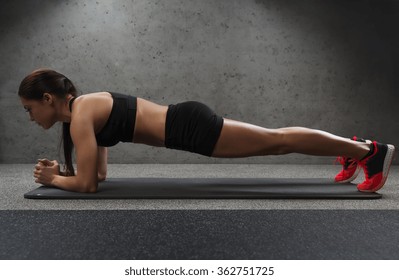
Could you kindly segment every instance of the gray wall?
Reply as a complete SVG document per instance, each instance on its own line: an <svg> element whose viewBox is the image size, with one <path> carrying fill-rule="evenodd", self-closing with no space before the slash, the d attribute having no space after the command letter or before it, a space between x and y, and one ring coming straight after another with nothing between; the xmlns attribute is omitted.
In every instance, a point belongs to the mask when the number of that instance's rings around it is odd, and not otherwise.
<svg viewBox="0 0 399 280"><path fill-rule="evenodd" d="M20 104L16 93L21 78L37 67L50 67L67 75L84 93L107 90L123 92L142 97L164 104L168 104L186 100L197 100L205 102L223 116L273 128L296 125L317 128L348 137L357 135L392 143L399 146L398 108L399 70L399 6L398 1L299 0L182 0L152 1L137 0L89 1L28 1L16 0L3 2L0 13L0 62L0 163L29 163L40 157L59 158L57 149L60 132L60 126L46 132L31 122ZM227 160L215 160L188 153L131 144L121 144L110 149L110 163L195 163L199 162L246 163L333 163L332 159L297 155Z"/></svg>

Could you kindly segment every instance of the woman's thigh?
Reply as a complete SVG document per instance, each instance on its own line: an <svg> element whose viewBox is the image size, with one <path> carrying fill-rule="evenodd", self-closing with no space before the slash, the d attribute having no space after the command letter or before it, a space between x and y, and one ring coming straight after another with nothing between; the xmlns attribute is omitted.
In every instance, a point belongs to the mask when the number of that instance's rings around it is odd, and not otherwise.
<svg viewBox="0 0 399 280"><path fill-rule="evenodd" d="M224 119L223 127L219 138L212 154L213 157L227 157L227 158L256 156L265 155L281 154L281 150L283 142L283 136L278 129L269 129L246 123L228 119Z"/></svg>

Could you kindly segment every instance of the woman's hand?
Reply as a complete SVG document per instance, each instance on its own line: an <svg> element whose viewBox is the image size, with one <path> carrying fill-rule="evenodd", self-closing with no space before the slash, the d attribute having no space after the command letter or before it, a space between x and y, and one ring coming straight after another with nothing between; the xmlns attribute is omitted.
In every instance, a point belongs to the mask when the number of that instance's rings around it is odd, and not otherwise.
<svg viewBox="0 0 399 280"><path fill-rule="evenodd" d="M60 168L58 162L55 160L51 161L47 159L39 159L37 164L35 165L34 176L36 178L35 182L38 183L49 186L52 185L53 180L55 176L60 174Z"/></svg>

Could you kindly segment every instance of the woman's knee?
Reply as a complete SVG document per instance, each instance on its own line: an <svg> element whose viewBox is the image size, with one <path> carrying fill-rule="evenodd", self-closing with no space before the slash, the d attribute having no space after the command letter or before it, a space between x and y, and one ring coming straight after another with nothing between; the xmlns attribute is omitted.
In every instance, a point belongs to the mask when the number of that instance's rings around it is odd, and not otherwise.
<svg viewBox="0 0 399 280"><path fill-rule="evenodd" d="M311 129L303 127L285 127L287 128L283 128L277 129L277 133L279 134L279 154L287 154L297 152L298 145L298 141L307 141L308 138L313 136L314 135L315 135L316 130Z"/></svg>
<svg viewBox="0 0 399 280"><path fill-rule="evenodd" d="M273 151L274 156L275 155L281 155L288 154L293 152L293 147L292 142L290 136L292 129L290 128L279 128L281 129L276 129L272 132L274 133L273 138L275 139L275 143Z"/></svg>

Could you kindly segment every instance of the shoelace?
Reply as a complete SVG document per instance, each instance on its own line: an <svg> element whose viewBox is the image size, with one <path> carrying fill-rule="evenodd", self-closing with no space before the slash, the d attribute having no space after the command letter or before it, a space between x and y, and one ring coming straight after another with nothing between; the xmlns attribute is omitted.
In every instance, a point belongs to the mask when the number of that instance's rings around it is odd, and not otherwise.
<svg viewBox="0 0 399 280"><path fill-rule="evenodd" d="M341 157L337 157L335 162L339 162L342 166L343 165L345 170L356 165L359 162L356 160L351 158L343 157L339 156Z"/></svg>

